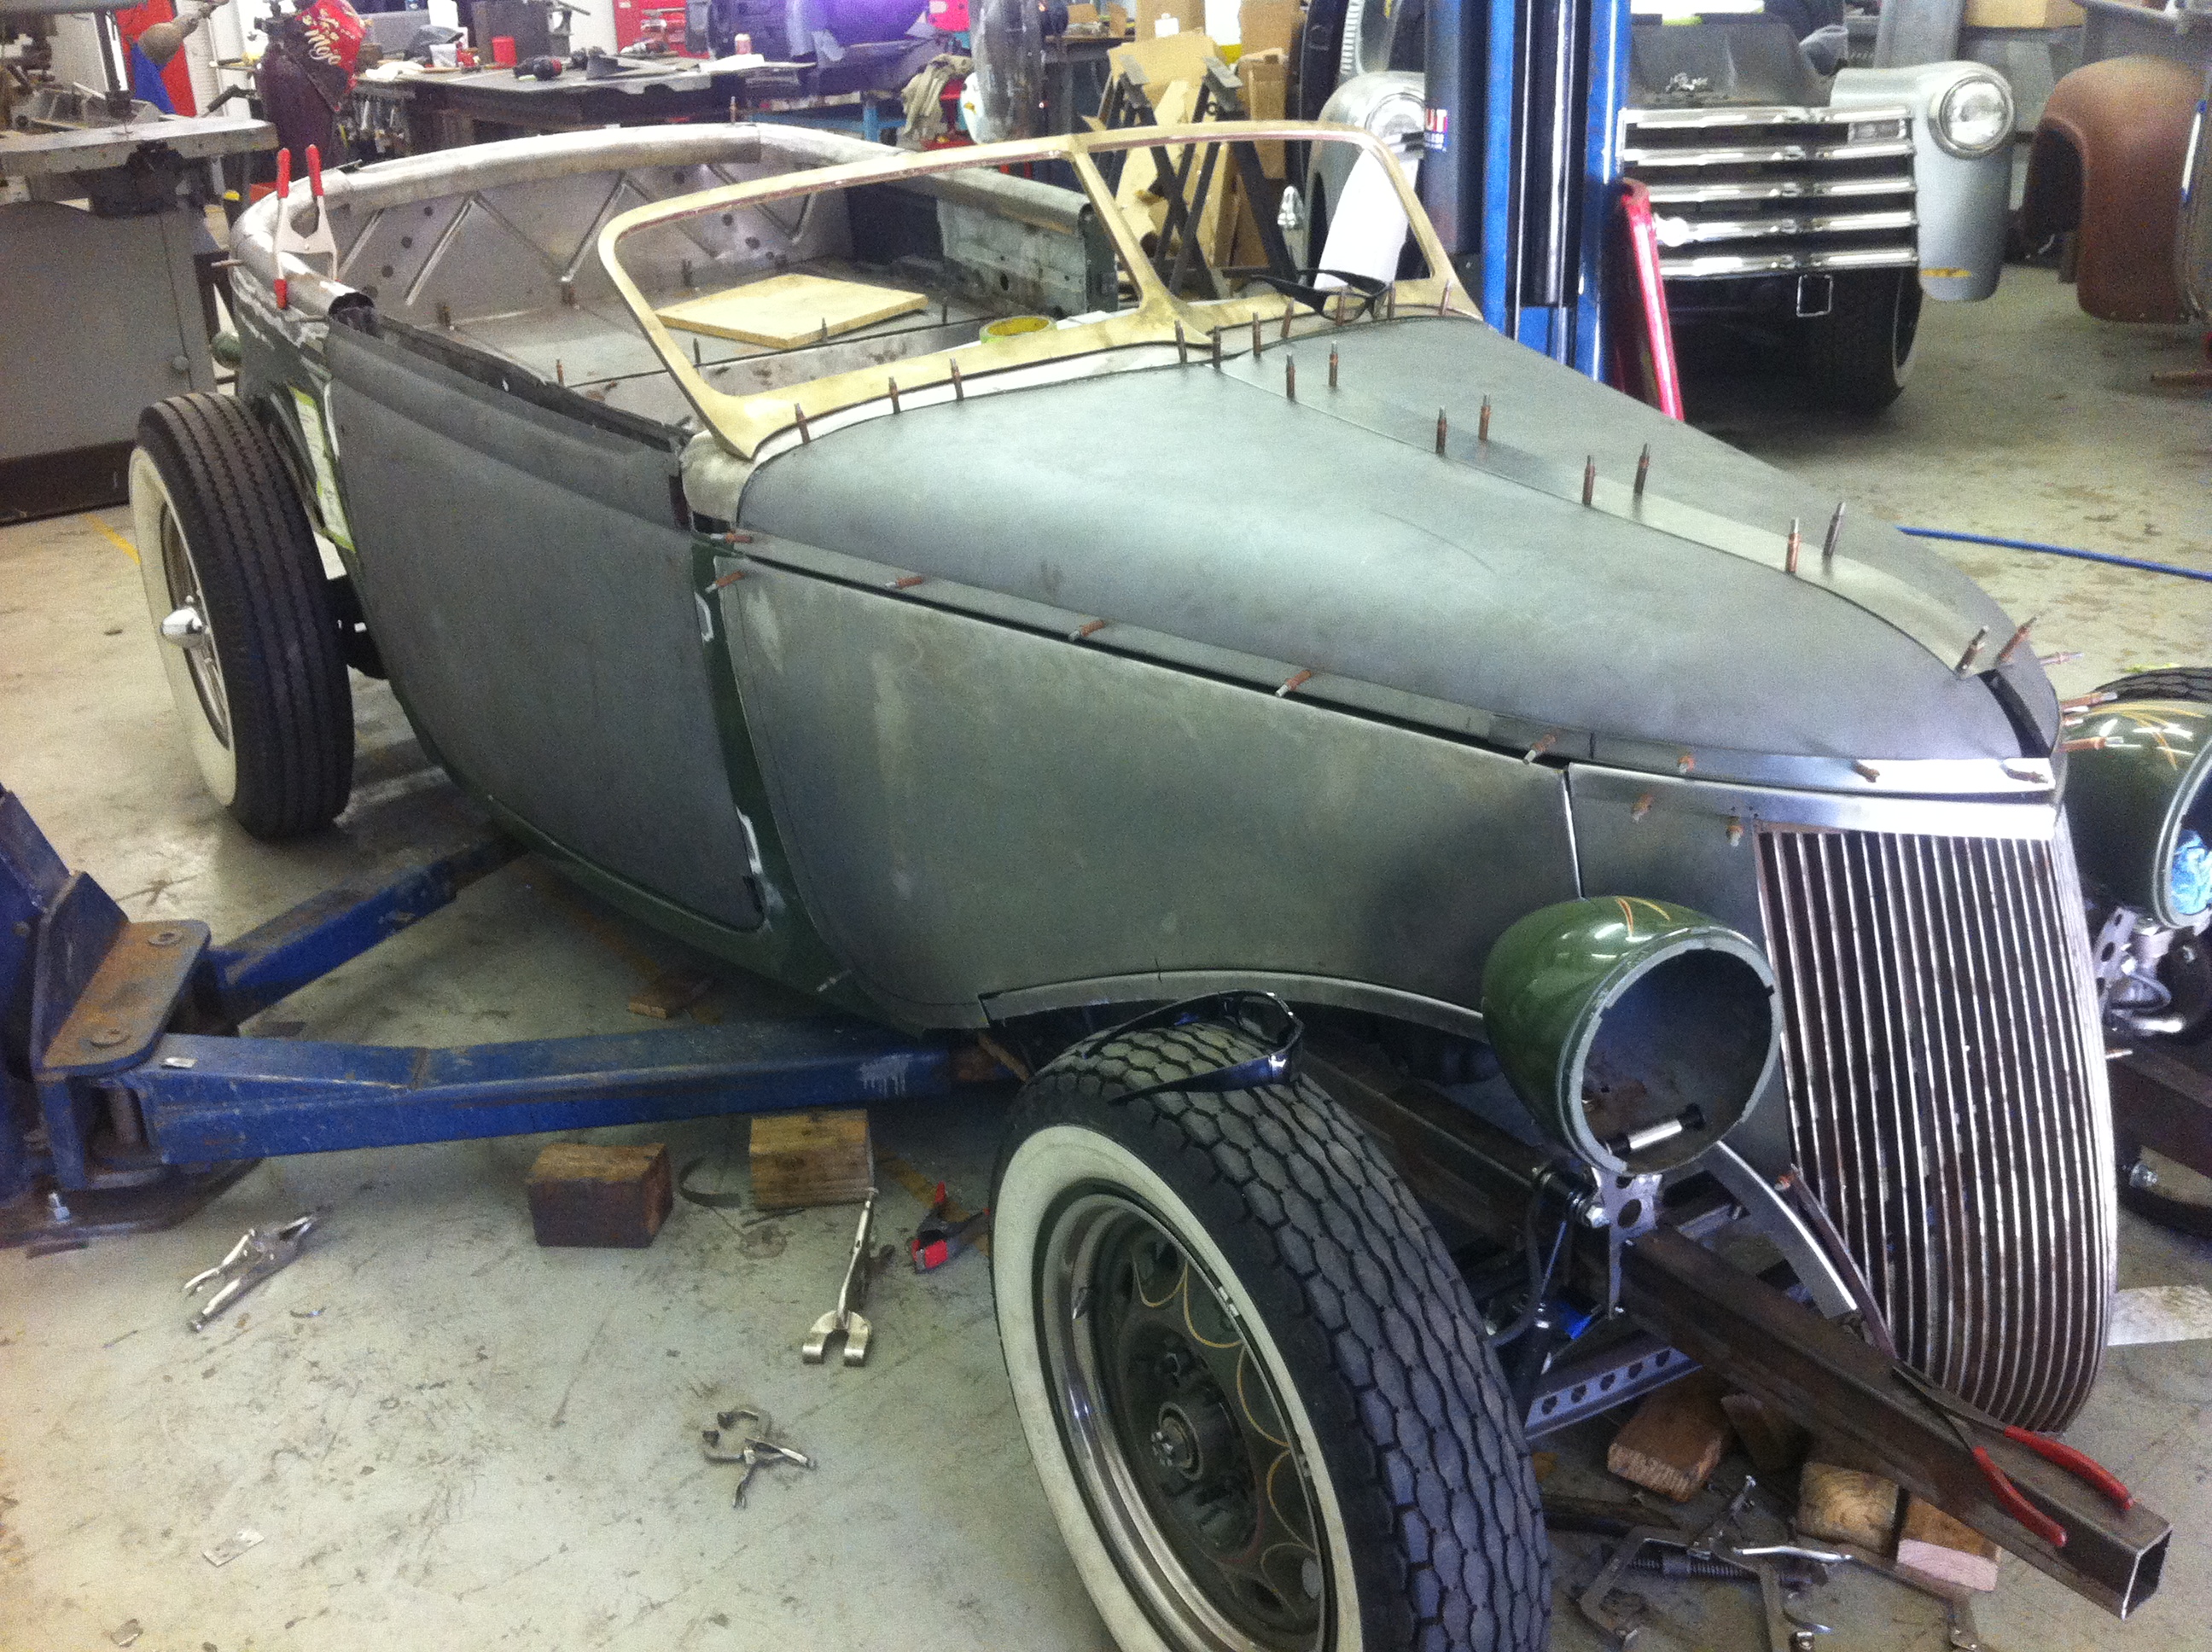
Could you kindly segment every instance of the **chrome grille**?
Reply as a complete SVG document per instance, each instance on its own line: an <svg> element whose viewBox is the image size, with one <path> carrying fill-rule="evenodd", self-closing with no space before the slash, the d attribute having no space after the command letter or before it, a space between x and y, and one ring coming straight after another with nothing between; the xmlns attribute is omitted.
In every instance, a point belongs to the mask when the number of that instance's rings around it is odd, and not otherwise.
<svg viewBox="0 0 2212 1652"><path fill-rule="evenodd" d="M1910 111L1901 106L1832 109L1826 107L1629 108L1622 115L1622 164L1625 173L1646 184L1662 239L1661 271L1666 277L1694 279L1769 273L1917 266L1917 227Z"/></svg>
<svg viewBox="0 0 2212 1652"><path fill-rule="evenodd" d="M1784 1054L1796 1155L1867 1275L1905 1360L2000 1418L2039 1430L2063 1427L2086 1399L2102 1357L2114 1266L2116 1224L2107 1098L2080 906L2067 841L1768 828L1759 834L1762 902L1784 1008Z"/></svg>

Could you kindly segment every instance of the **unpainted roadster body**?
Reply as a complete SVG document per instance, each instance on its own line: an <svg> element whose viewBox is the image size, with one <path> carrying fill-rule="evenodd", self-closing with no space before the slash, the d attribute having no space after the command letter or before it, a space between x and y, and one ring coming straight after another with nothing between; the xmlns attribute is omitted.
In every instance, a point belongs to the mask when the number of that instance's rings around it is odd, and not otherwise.
<svg viewBox="0 0 2212 1652"><path fill-rule="evenodd" d="M1297 1017L1399 1053L1462 1114L1559 1158L1535 1178L1526 1231L1651 1222L1663 1191L1711 1171L1763 1210L1792 1163L1833 1221L1815 1300L1852 1269L1906 1361L2004 1419L2059 1428L2086 1398L2102 1351L2115 1244L2105 1074L2062 786L2061 714L2021 625L1912 542L1724 446L1502 340L1477 319L1401 174L1371 137L1285 125L1275 138L1352 147L1406 224L1393 270L1300 270L1227 186L1272 129L1170 128L912 156L781 127L605 131L422 157L331 180L331 261L280 252L277 203L240 223L240 393L149 410L133 507L179 706L211 785L252 830L310 830L346 804L345 662L386 673L428 750L511 828L616 902L723 957L913 1029L997 1028L1040 1060L1000 1165L997 1275L1014 1388L1055 1509L1113 1631L1128 1647L1534 1644L1549 1591L1518 1430L1555 1328L1548 1276L1510 1266L1488 1327L1427 1217L1297 1057ZM898 313L752 343L683 326L696 303L793 276L873 291ZM1148 1005L1206 1001L1097 1034Z"/></svg>

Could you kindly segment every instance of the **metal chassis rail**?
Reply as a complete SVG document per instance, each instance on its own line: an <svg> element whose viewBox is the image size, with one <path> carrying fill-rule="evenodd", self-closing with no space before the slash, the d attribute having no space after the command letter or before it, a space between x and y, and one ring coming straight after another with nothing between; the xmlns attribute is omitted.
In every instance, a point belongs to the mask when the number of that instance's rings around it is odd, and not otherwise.
<svg viewBox="0 0 2212 1652"><path fill-rule="evenodd" d="M2138 1503L2124 1513L2025 1448L1993 1436L1986 1449L2028 1499L2065 1527L2070 1540L2056 1548L1996 1505L1978 1464L1948 1424L1892 1374L1899 1368L1840 1321L1829 1320L1767 1279L1735 1266L1674 1225L1662 1225L1624 1246L1620 1310L1636 1329L1612 1354L1565 1355L1537 1387L1528 1420L1532 1434L1561 1425L1705 1366L1817 1434L1846 1439L1895 1481L2123 1619L2157 1589L2171 1532L2170 1522ZM1325 1047L1308 1062L1322 1066L1324 1086L1377 1136L1418 1194L1480 1232L1510 1238L1534 1189L1561 1169L1541 1148L1531 1147L1417 1085L1388 1086L1342 1053ZM1582 1281L1601 1286L1607 1269L1603 1234L1589 1234L1577 1262Z"/></svg>
<svg viewBox="0 0 2212 1652"><path fill-rule="evenodd" d="M94 880L66 868L17 798L0 787L0 1247L51 1236L143 1230L180 1221L263 1157L941 1095L949 1090L949 1052L851 1017L768 1020L438 1049L242 1038L239 1023L434 912L520 852L509 840L487 835L389 874L325 890L227 945L211 946L206 925L188 921L131 923Z"/></svg>

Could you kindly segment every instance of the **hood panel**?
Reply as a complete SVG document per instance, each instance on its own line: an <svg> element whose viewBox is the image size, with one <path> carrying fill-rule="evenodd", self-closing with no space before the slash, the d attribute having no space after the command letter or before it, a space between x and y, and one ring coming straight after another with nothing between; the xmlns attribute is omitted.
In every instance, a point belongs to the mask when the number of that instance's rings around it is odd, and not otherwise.
<svg viewBox="0 0 2212 1652"><path fill-rule="evenodd" d="M2022 744L1991 692L1870 613L1808 581L1504 479L1334 417L1324 410L1328 346L1338 348L1343 385L1402 406L1448 408L1455 431L1471 431L1488 395L1497 440L1579 472L1586 454L1613 481L1630 480L1642 445L1652 448L1651 493L1778 532L1800 518L1814 558L1833 502L1772 468L1467 321L1409 318L1269 347L1261 370L1285 351L1300 360L1301 401L1200 363L1127 372L872 418L763 464L743 497L744 525L817 547L1495 714L1630 739L1789 756L1910 760L2019 756ZM1900 579L2002 642L2011 623L1973 583L1890 527L1847 518L1841 553ZM2031 657L2006 672L2041 730L2056 727L2055 700Z"/></svg>

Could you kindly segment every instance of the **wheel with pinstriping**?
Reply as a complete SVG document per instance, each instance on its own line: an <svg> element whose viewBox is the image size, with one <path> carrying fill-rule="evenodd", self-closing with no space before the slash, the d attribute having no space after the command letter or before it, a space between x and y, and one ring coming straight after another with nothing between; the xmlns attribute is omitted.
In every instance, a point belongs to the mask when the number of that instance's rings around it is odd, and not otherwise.
<svg viewBox="0 0 2212 1652"><path fill-rule="evenodd" d="M200 392L157 402L142 414L130 468L131 507L143 582L170 686L192 754L210 791L249 834L269 841L295 837L325 827L344 808L351 787L354 736L350 694L339 631L315 538L272 438L235 398Z"/></svg>
<svg viewBox="0 0 2212 1652"><path fill-rule="evenodd" d="M1264 1053L1267 1044L1234 1019L1212 1019L1087 1040L1038 1073L1015 1106L994 1177L993 1268L1000 1324L1016 1402L1048 1499L1093 1600L1123 1652L1384 1652L1384 1649L1539 1649L1548 1635L1549 1556L1531 1472L1504 1383L1463 1282L1429 1220L1364 1133L1325 1093L1304 1078L1214 1091L1202 1079Z"/></svg>

